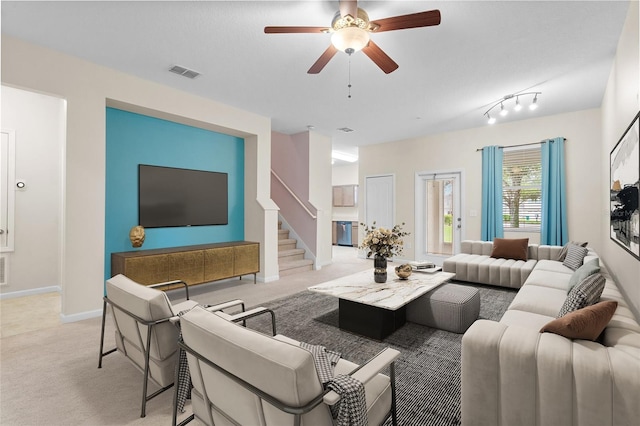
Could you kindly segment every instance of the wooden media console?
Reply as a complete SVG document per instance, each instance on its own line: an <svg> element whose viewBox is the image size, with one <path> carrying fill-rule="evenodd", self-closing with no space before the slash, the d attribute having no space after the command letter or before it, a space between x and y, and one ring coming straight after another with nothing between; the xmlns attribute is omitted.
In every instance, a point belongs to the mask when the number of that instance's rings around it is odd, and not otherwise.
<svg viewBox="0 0 640 426"><path fill-rule="evenodd" d="M207 244L179 247L111 253L111 276L122 274L139 283L146 285L175 280L181 280L190 285L194 285L219 280L253 274L255 283L257 273L260 269L260 254L259 243L246 241Z"/></svg>

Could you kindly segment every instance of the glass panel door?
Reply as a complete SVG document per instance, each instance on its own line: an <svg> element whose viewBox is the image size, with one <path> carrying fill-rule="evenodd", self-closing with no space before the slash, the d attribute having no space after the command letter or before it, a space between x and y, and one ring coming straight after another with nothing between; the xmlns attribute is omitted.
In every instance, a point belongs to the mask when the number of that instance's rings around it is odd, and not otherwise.
<svg viewBox="0 0 640 426"><path fill-rule="evenodd" d="M429 260L441 265L442 260L459 251L462 228L462 222L460 212L460 202L461 198L460 187L461 173L424 173L418 174L416 182L417 189L416 234L416 260Z"/></svg>
<svg viewBox="0 0 640 426"><path fill-rule="evenodd" d="M426 231L427 253L452 256L453 252L453 241L454 237L453 228L453 179L441 179L437 178L426 182L426 203L425 207L426 213Z"/></svg>

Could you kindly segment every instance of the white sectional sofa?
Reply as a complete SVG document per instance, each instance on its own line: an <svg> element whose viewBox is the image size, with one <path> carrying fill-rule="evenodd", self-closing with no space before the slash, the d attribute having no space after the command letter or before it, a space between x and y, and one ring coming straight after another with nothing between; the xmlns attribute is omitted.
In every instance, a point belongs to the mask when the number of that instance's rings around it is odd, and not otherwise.
<svg viewBox="0 0 640 426"><path fill-rule="evenodd" d="M493 246L493 242L465 240L461 242L461 252L445 260L443 264L443 271L456 273L456 280L507 287L520 288L524 283L535 266L538 258L538 245L529 245L527 261L491 257Z"/></svg>
<svg viewBox="0 0 640 426"><path fill-rule="evenodd" d="M640 326L601 261L601 271L607 280L600 300L615 300L618 304L615 313L597 341L569 339L557 334L539 332L543 326L556 318L567 296L568 282L574 272L556 260L561 246L532 246L528 247L532 260L518 264L504 265L491 270L493 263L483 251L470 258L458 255L465 265L462 279L505 286L507 274L512 280L509 287L519 287L521 278L526 275L522 287L500 321L477 320L464 335L462 345L462 425L581 425L635 425L640 423ZM478 250L478 242L465 242L465 246ZM596 258L597 254L590 250L584 262ZM458 275L458 265L449 262L449 268L455 266ZM529 271L528 262L534 267Z"/></svg>

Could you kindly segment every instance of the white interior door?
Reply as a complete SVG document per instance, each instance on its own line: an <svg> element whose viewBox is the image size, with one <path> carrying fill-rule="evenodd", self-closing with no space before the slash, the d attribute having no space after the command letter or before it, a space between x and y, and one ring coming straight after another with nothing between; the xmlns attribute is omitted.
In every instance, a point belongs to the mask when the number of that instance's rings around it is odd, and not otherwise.
<svg viewBox="0 0 640 426"><path fill-rule="evenodd" d="M428 260L441 265L443 260L459 252L463 231L463 223L461 214L462 186L462 172L455 171L453 172L421 172L416 175L416 260Z"/></svg>
<svg viewBox="0 0 640 426"><path fill-rule="evenodd" d="M394 175L378 175L365 177L365 225L371 226L376 221L376 227L392 228L395 223L394 211L395 211L394 204L395 200L394 195Z"/></svg>

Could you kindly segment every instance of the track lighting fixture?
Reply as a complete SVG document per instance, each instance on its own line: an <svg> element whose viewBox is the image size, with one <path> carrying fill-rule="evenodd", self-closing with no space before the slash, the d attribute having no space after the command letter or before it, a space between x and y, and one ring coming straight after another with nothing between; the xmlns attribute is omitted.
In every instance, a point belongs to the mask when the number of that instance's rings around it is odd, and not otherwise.
<svg viewBox="0 0 640 426"><path fill-rule="evenodd" d="M518 112L519 111L522 109L522 106L519 101L519 96L517 96L516 99L516 103L514 107L514 111Z"/></svg>
<svg viewBox="0 0 640 426"><path fill-rule="evenodd" d="M508 102L515 97L515 103L513 107L514 112L520 111L522 108L519 98L524 96L533 95L533 99L529 107L530 110L535 110L538 106L537 99L538 95L541 95L541 92L524 92L516 94L510 94L505 96L501 99L494 103L484 114L486 116L488 124L493 124L496 122L496 118L490 115L491 111L499 105L500 107L499 115L503 117L509 113L509 106ZM505 109L505 103L507 103L507 107Z"/></svg>

